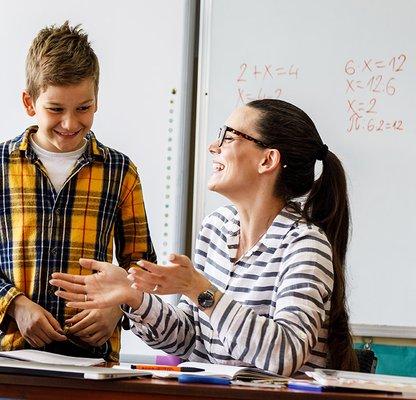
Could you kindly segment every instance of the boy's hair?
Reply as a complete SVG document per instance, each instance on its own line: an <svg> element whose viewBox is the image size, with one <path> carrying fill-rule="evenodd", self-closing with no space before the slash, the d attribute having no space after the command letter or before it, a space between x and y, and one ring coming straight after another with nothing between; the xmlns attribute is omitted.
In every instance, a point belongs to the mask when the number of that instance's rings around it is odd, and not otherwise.
<svg viewBox="0 0 416 400"><path fill-rule="evenodd" d="M52 25L41 30L34 39L29 50L26 61L26 90L35 102L42 90L46 90L47 86L51 85L56 86L62 86L76 84L87 78L93 78L95 87L95 91L96 97L98 92L99 76L99 65L97 57L89 43L87 34L77 25L74 27L69 26L69 22L67 21L61 26Z"/></svg>

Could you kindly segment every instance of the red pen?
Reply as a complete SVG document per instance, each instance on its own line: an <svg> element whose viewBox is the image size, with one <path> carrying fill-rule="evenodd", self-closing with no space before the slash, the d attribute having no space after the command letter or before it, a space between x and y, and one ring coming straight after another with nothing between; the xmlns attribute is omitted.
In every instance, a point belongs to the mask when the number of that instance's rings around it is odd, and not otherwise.
<svg viewBox="0 0 416 400"><path fill-rule="evenodd" d="M154 370L165 371L186 372L200 372L204 371L204 369L192 367L185 367L175 366L163 365L141 364L137 364L135 365L130 365L131 369L144 370Z"/></svg>

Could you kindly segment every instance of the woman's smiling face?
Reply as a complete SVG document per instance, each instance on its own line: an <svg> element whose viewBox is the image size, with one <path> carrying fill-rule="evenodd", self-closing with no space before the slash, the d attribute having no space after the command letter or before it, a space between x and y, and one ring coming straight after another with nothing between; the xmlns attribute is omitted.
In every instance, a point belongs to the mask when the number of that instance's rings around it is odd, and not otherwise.
<svg viewBox="0 0 416 400"><path fill-rule="evenodd" d="M240 196L244 196L254 185L258 176L258 164L263 156L264 149L260 147L253 142L230 132L226 132L223 144L219 148L217 140L210 144L209 150L213 158L213 171L208 183L208 189L219 193L231 200L238 200ZM235 110L227 119L226 125L231 128L244 133L256 139L261 140L261 138L256 131L256 122L259 115L258 110L245 106Z"/></svg>

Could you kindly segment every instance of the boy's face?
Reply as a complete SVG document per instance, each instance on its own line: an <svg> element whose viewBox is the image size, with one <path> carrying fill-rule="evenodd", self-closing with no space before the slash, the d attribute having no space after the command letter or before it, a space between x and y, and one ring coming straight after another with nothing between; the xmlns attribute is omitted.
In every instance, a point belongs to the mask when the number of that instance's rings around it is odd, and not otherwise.
<svg viewBox="0 0 416 400"><path fill-rule="evenodd" d="M68 152L76 150L83 146L85 136L90 130L97 107L94 82L92 78L87 78L80 82L81 83L65 86L48 86L39 96L35 102L26 91L23 94L23 102L29 116L34 116L36 117L39 128L34 137L35 142L44 149L53 152Z"/></svg>

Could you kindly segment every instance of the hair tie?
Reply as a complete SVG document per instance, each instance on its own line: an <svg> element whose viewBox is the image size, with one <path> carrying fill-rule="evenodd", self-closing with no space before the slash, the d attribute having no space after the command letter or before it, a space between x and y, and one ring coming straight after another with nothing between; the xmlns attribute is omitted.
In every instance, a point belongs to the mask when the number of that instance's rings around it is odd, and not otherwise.
<svg viewBox="0 0 416 400"><path fill-rule="evenodd" d="M316 159L322 161L326 158L328 151L328 146L325 144L323 144L318 151L316 157Z"/></svg>

